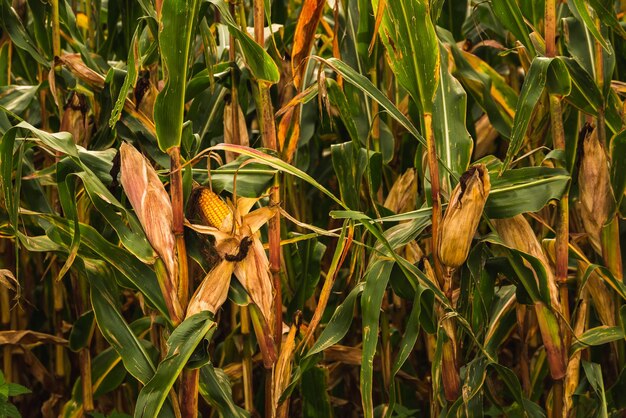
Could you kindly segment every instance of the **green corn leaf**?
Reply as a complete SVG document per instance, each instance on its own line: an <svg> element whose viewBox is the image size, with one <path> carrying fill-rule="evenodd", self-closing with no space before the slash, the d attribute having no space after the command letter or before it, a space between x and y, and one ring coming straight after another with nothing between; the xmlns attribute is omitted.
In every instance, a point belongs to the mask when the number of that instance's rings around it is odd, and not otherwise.
<svg viewBox="0 0 626 418"><path fill-rule="evenodd" d="M383 295L386 289L394 262L386 260L377 259L370 264L364 278L365 284L361 299L363 338L362 358L361 363L360 384L362 401L364 416L370 418L374 416L372 392L374 357L378 343L379 318Z"/></svg>
<svg viewBox="0 0 626 418"><path fill-rule="evenodd" d="M276 64L265 50L250 37L247 33L243 32L230 13L224 0L209 0L219 11L224 23L228 26L229 31L238 41L246 64L257 81L273 84L277 83L280 78L280 73Z"/></svg>
<svg viewBox="0 0 626 418"><path fill-rule="evenodd" d="M118 290L108 266L102 262L85 262L87 275L92 286L91 299L97 323L104 336L119 354L127 371L145 385L150 381L156 370L152 360L123 317L120 308L120 303L118 299Z"/></svg>
<svg viewBox="0 0 626 418"><path fill-rule="evenodd" d="M212 313L204 311L186 319L176 328L167 341L167 354L158 366L153 378L148 382L140 392L135 409L134 418L140 418L156 417L161 410L170 391L187 362L200 342L211 333L216 324L212 320Z"/></svg>
<svg viewBox="0 0 626 418"><path fill-rule="evenodd" d="M439 68L439 81L434 101L433 114L433 127L437 153L445 163L458 177L467 170L472 153L473 141L466 127L467 94L459 82L451 74L448 67L448 53L445 47L440 43L441 64ZM444 178L443 186L449 190L454 188L446 172L440 169L440 176Z"/></svg>
<svg viewBox="0 0 626 418"><path fill-rule="evenodd" d="M154 115L158 142L161 150L166 151L173 147L179 147L182 139L182 127L184 120L185 88L186 88L193 29L199 4L199 0L164 0L162 5L159 38L159 42L165 82L164 88L158 95L155 102Z"/></svg>
<svg viewBox="0 0 626 418"><path fill-rule="evenodd" d="M543 92L547 85L549 93L564 96L570 95L571 87L571 83L567 69L563 63L559 58L554 58L536 57L532 62L522 88L516 109L514 122L511 135L510 142L506 157L500 171L501 173L508 167L523 145L526 132L530 122L533 111Z"/></svg>
<svg viewBox="0 0 626 418"><path fill-rule="evenodd" d="M569 0L568 4L570 8L576 17L584 23L586 28L593 36L596 41L600 43L605 50L610 54L612 52L608 44L598 29L596 25L595 20L592 16L587 6L587 3L583 0Z"/></svg>
<svg viewBox="0 0 626 418"><path fill-rule="evenodd" d="M429 13L429 0L394 0L386 3L381 24L379 28L379 35L386 48L390 64L399 83L408 91L423 113L432 113L434 100L439 82L440 74L440 57L437 39L434 26ZM372 0L373 10L378 10L378 4L380 0Z"/></svg>
<svg viewBox="0 0 626 418"><path fill-rule="evenodd" d="M529 35L529 31L517 2L514 0L491 0L490 3L491 8L498 21L502 23L528 50L531 56L533 57L537 54Z"/></svg>

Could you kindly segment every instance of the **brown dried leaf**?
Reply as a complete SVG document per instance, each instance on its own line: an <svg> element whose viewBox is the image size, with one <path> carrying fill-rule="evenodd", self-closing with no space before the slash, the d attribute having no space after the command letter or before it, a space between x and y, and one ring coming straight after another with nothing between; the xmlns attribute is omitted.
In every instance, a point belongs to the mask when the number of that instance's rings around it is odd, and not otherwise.
<svg viewBox="0 0 626 418"><path fill-rule="evenodd" d="M596 128L588 134L584 136L578 177L580 200L581 217L586 231L595 250L601 254L600 231L607 220L614 206L614 199L610 179L608 161L605 151L598 138Z"/></svg>
<svg viewBox="0 0 626 418"><path fill-rule="evenodd" d="M203 311L207 310L215 314L223 304L227 297L231 278L234 268L234 263L224 260L208 273L203 281L190 300L186 315L188 317Z"/></svg>
<svg viewBox="0 0 626 418"><path fill-rule="evenodd" d="M46 343L61 345L67 345L68 341L65 339L57 336L29 330L10 330L6 331L0 331L0 345L24 345L29 346L34 345L38 345Z"/></svg>
<svg viewBox="0 0 626 418"><path fill-rule="evenodd" d="M306 67L305 59L309 55L317 28L320 21L325 4L325 0L304 0L301 12L297 22L292 50L292 71L294 78L294 84L297 90L301 88L302 77Z"/></svg>
<svg viewBox="0 0 626 418"><path fill-rule="evenodd" d="M237 278L249 294L254 303L258 306L265 320L269 324L273 324L272 318L273 290L272 278L269 266L269 260L261 242L258 237L254 236L247 255L244 260L236 264L234 272Z"/></svg>

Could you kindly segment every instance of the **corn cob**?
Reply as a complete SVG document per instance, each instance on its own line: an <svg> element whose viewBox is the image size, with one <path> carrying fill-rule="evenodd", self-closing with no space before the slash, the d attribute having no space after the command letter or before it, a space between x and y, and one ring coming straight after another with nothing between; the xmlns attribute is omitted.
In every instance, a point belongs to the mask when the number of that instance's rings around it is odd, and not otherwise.
<svg viewBox="0 0 626 418"><path fill-rule="evenodd" d="M449 205L443 217L439 231L438 256L441 262L449 269L455 269L465 262L467 257L490 191L490 178L485 164L479 164L469 168L461 177L451 196Z"/></svg>
<svg viewBox="0 0 626 418"><path fill-rule="evenodd" d="M226 203L216 194L206 187L198 187L196 193L196 207L199 214L205 223L218 229L222 226L224 221L231 212Z"/></svg>

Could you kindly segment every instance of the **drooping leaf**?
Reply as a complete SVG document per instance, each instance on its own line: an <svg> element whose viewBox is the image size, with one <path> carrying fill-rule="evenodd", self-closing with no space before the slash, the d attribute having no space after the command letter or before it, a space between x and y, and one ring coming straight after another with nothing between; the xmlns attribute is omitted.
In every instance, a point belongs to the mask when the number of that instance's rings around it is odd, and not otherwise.
<svg viewBox="0 0 626 418"><path fill-rule="evenodd" d="M117 287L107 266L103 263L92 262L94 263L86 263L86 271L92 287L91 299L96 319L101 332L122 358L126 369L143 384L147 384L153 376L156 370L152 360L125 320L121 313L119 300L117 300Z"/></svg>
<svg viewBox="0 0 626 418"><path fill-rule="evenodd" d="M536 54L534 46L531 40L530 41L529 31L517 2L514 0L491 0L490 3L491 8L496 17L528 50L532 58Z"/></svg>
<svg viewBox="0 0 626 418"><path fill-rule="evenodd" d="M239 41L242 52L245 59L245 63L249 68L256 80L272 84L277 83L280 78L280 74L275 63L266 51L259 45L246 33L242 31L228 10L228 8L223 0L208 0L217 7L219 11L224 23L228 26L229 32Z"/></svg>
<svg viewBox="0 0 626 418"><path fill-rule="evenodd" d="M560 59L554 58L536 57L532 62L522 88L516 109L514 122L511 134L510 143L501 171L507 169L511 162L523 145L527 129L530 123L531 117L537 103L546 86L547 86L549 93L563 96L567 96L571 90L571 82L566 67Z"/></svg>

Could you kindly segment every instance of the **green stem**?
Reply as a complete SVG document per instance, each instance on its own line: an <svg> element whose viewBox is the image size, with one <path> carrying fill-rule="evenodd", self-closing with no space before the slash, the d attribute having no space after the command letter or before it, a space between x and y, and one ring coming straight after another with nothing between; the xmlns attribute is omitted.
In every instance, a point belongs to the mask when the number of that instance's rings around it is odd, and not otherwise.
<svg viewBox="0 0 626 418"><path fill-rule="evenodd" d="M248 306L243 306L240 308L241 318L241 331L243 338L242 383L243 381L244 397L244 406L247 411L252 412L254 411L252 363L252 353L250 337L250 318Z"/></svg>
<svg viewBox="0 0 626 418"><path fill-rule="evenodd" d="M619 238L619 220L617 216L601 229L601 236L602 256L605 264L610 271L619 281L622 281L622 265L621 252Z"/></svg>
<svg viewBox="0 0 626 418"><path fill-rule="evenodd" d="M59 0L51 0L52 10L52 37L53 54L56 58L61 55L60 32L59 7Z"/></svg>

